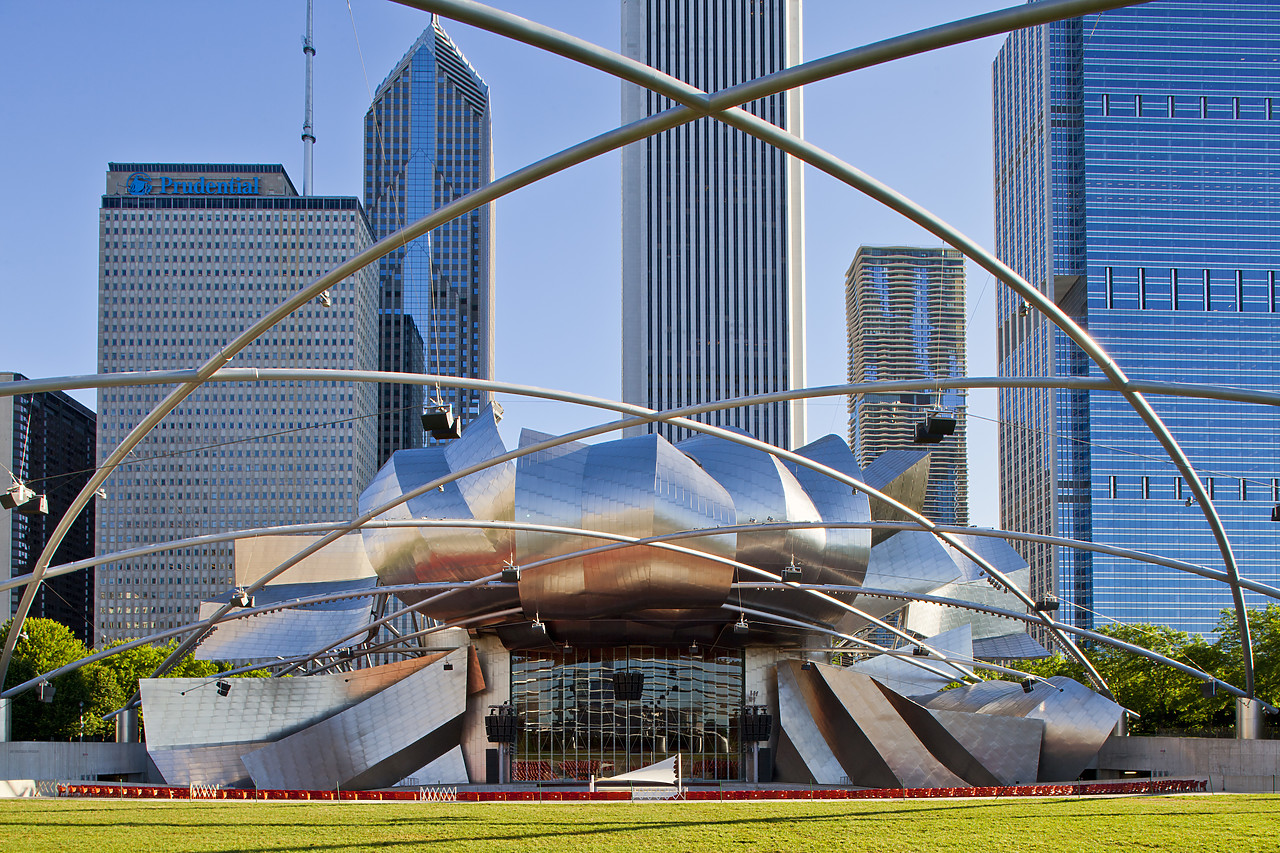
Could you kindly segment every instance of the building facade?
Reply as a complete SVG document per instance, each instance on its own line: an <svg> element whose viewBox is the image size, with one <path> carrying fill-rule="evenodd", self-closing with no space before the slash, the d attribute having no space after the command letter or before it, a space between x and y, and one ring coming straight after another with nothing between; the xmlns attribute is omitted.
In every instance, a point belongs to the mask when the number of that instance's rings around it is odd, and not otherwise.
<svg viewBox="0 0 1280 853"><path fill-rule="evenodd" d="M371 231L358 198L299 196L280 165L111 163L100 213L99 372L189 369L200 364L274 306L371 243ZM376 387L328 380L205 384L162 421L108 481L96 518L96 548L99 555L173 540L240 529L349 518L359 492L376 471ZM228 589L235 577L231 542L128 558L101 567L97 576L96 623L100 640L139 636L191 621L202 601ZM330 288L330 306L317 301L301 308L235 357L233 367L376 369L376 279L370 267ZM97 459L101 462L170 389L171 385L99 390Z"/></svg>
<svg viewBox="0 0 1280 853"><path fill-rule="evenodd" d="M1270 2L1171 2L1165 0L1012 33L993 65L997 254L1097 338L1132 378L1280 389L1280 318L1275 276L1280 267L1280 223L1275 204L1280 178L1274 159L1280 143L1280 70L1274 62L1280 7ZM1207 523L1164 450L1117 394L1016 389L999 393L1002 526L1146 550L1219 569L1224 565ZM1186 450L1222 517L1243 575L1270 582L1280 579L1273 557L1280 526L1270 521L1271 507L1280 501L1280 427L1255 406L1160 396L1152 404ZM1160 623L1195 632L1213 632L1218 611L1232 603L1226 587L1180 572L1096 554L1024 545L1037 595L1055 591L1064 599L1066 617L1083 626L1110 621ZM1100 372L1064 335L1003 288L997 306L999 371L1002 376L1100 377Z"/></svg>
<svg viewBox="0 0 1280 853"><path fill-rule="evenodd" d="M48 499L48 514L28 515L12 510L8 522L0 525L0 555L5 555L9 577L30 574L54 529L78 493L93 475L96 421L95 413L61 391L0 397L0 466L12 476ZM89 569L46 580L40 587L29 611L29 616L52 619L66 625L88 646L94 645L93 614L94 569ZM52 559L51 566L91 558L94 554L94 502L90 502L72 525ZM25 589L19 586L11 591L10 615L15 611ZM25 380L20 373L0 373L0 382Z"/></svg>
<svg viewBox="0 0 1280 853"><path fill-rule="evenodd" d="M380 239L492 181L492 136L488 88L433 15L431 23L379 87L365 119L365 201L376 240ZM494 209L490 204L434 229L383 257L378 263L380 370L491 379L494 360ZM384 462L396 449L422 446L424 437L420 419L424 403L436 397L452 407L463 423L470 422L490 399L486 392L443 387L437 388L381 384L378 459Z"/></svg>
<svg viewBox="0 0 1280 853"><path fill-rule="evenodd" d="M623 150L623 393L625 401L658 410L804 387L803 193L800 163L768 145L712 119L700 119L630 146ZM622 53L707 91L716 91L798 63L801 55L801 0L765 0L749 4L709 4L693 0L622 0ZM738 427L784 448L804 443L804 404L792 401L698 415L708 423ZM797 89L751 103L745 108L781 128L802 135L802 99ZM673 107L675 102L625 82L622 97L622 122L632 122ZM671 441L684 437L688 431L657 427Z"/></svg>
<svg viewBox="0 0 1280 853"><path fill-rule="evenodd" d="M956 378L965 376L965 281L963 256L958 250L947 248L885 247L861 246L847 272L845 285L849 383ZM913 447L930 451L930 476L922 513L937 524L968 525L968 491L965 392L951 389L932 392L852 395L849 400L849 442L862 469L888 450ZM915 445L915 428L933 413L956 418L955 432L937 444Z"/></svg>

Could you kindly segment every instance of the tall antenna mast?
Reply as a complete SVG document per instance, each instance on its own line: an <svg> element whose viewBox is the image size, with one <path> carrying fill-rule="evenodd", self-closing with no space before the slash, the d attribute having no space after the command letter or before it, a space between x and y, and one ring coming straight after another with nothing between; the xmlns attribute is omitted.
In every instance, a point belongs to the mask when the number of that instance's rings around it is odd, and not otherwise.
<svg viewBox="0 0 1280 853"><path fill-rule="evenodd" d="M309 197L312 193L313 167L313 148L315 141L313 130L313 62L315 51L312 41L313 29L312 21L313 15L313 7L312 0L307 0L306 9L306 31L303 41L303 50L305 57L305 93L304 122L301 138L304 144L303 177L303 195Z"/></svg>

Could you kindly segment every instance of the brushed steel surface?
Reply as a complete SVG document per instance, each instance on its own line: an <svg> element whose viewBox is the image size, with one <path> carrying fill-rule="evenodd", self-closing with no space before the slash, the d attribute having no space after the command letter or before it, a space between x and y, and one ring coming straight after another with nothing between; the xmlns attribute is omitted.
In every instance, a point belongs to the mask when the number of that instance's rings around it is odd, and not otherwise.
<svg viewBox="0 0 1280 853"><path fill-rule="evenodd" d="M814 564L819 571L812 582L850 584L862 584L870 558L871 539L870 530L827 529L824 553ZM871 521L869 498L865 493L854 491L844 484L801 465L789 462L784 465L799 482L825 521ZM853 453L843 439L835 435L828 435L798 449L796 453L856 479L862 476Z"/></svg>
<svg viewBox="0 0 1280 853"><path fill-rule="evenodd" d="M498 530L365 528L361 534L368 556L381 582L388 585L438 581L471 581L495 572L513 555L514 538L509 531ZM362 514L430 481L505 452L491 406L484 409L459 438L447 444L395 452L358 499ZM444 485L440 490L429 491L381 515L378 519L427 518L472 518L503 521L514 517L515 464L504 462ZM518 598L509 590L474 590L450 596L424 610L424 614L446 622L512 606ZM428 594L405 593L398 596L409 605L423 600Z"/></svg>
<svg viewBox="0 0 1280 853"><path fill-rule="evenodd" d="M1031 784L1037 780L1039 759L1044 728L1044 722L1038 719L996 716L953 711L931 710L931 715L977 760L992 774L999 785Z"/></svg>
<svg viewBox="0 0 1280 853"><path fill-rule="evenodd" d="M989 660L1036 659L1049 657L1050 653L1026 632L1016 632L1004 635L980 638L973 641L974 658Z"/></svg>
<svg viewBox="0 0 1280 853"><path fill-rule="evenodd" d="M928 451L908 449L889 450L875 459L862 473L864 482L891 498L918 512L923 508L930 469L930 459ZM879 500L872 500L870 509L874 519L880 521L905 521L910 520L905 513ZM894 531L875 531L872 535L873 546L896 535Z"/></svg>
<svg viewBox="0 0 1280 853"><path fill-rule="evenodd" d="M410 786L452 784L466 784L470 781L461 746L457 746L402 779L399 785Z"/></svg>
<svg viewBox="0 0 1280 853"><path fill-rule="evenodd" d="M946 545L931 534L921 531L899 531L892 537L873 545L863 585L871 588L900 590L911 593L926 594L959 579L960 570ZM906 600L859 596L853 599L853 604L870 615L882 617L902 607ZM849 614L842 617L837 627L845 633L852 633L869 625L867 620L854 614Z"/></svg>
<svg viewBox="0 0 1280 853"><path fill-rule="evenodd" d="M851 664L849 670L873 677L882 684L899 693L910 695L938 691L959 677L958 672L951 677L942 676L914 665L910 659L891 655L877 655ZM926 639L929 646L939 651L963 660L972 660L972 646L969 625L962 625L952 630Z"/></svg>
<svg viewBox="0 0 1280 853"><path fill-rule="evenodd" d="M734 505L725 489L659 435L647 435L589 446L543 461L520 466L517 476L516 508L519 519L641 537L734 523ZM604 552L521 570L520 597L526 612L553 620L580 620L624 617L641 622L652 612L676 621L685 612L716 608L726 600L734 572L730 566L660 549L635 548ZM516 562L526 563L586 547L580 537L542 535L519 537ZM711 536L686 542L692 548L731 558L734 544L732 536Z"/></svg>
<svg viewBox="0 0 1280 853"><path fill-rule="evenodd" d="M371 620L371 597L363 597L300 608L283 609L222 623L212 629L191 654L196 660L242 660L269 659L307 654L339 637L353 633ZM305 597L369 589L376 585L376 577L362 579L313 583L269 584L255 593L255 605L284 604ZM199 614L201 619L210 617L231 598L228 592L210 601L200 603ZM338 648L353 645L357 640L353 638L334 646Z"/></svg>
<svg viewBox="0 0 1280 853"><path fill-rule="evenodd" d="M965 710L991 715L1037 719L1044 723L1038 770L1038 781L1068 781L1076 779L1097 754L1123 713L1120 706L1073 680L1062 676L1053 676L1045 682L1036 682L1028 694L1021 685L1008 682L991 682L950 690L917 700L932 710Z"/></svg>
<svg viewBox="0 0 1280 853"><path fill-rule="evenodd" d="M444 656L438 655L346 673L279 679L230 679L231 688L227 696L218 696L215 679L180 678L142 679L140 683L149 754L166 779L171 784L185 784L194 781L232 785L248 776L247 770L240 762L240 756L268 743L315 724L361 702Z"/></svg>
<svg viewBox="0 0 1280 853"><path fill-rule="evenodd" d="M832 697L838 701L848 720L844 731L840 732L842 741L850 739L849 724L859 732L897 779L899 787L964 787L968 782L950 770L928 747L886 695L886 690L869 677L852 671L818 664L808 674L812 677L820 677L830 689ZM860 785L861 769L846 758L844 764L851 783ZM862 755L854 759L863 762Z"/></svg>
<svg viewBox="0 0 1280 853"><path fill-rule="evenodd" d="M468 649L454 651L346 710L241 757L255 784L260 788L323 789L337 787L361 789L390 786L460 745L467 684ZM444 669L446 661L454 666L451 670Z"/></svg>
<svg viewBox="0 0 1280 853"><path fill-rule="evenodd" d="M820 729L800 684L799 676L805 673L788 660L776 664L777 679L779 722L791 749L803 764L803 775L797 774L796 769L780 766L780 782L813 782L823 784L839 784L847 774Z"/></svg>

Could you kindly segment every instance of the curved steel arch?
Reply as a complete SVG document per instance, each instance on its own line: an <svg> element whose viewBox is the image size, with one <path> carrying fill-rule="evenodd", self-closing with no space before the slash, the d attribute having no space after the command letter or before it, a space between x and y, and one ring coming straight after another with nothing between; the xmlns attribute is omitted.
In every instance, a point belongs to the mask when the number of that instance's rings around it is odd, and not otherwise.
<svg viewBox="0 0 1280 853"><path fill-rule="evenodd" d="M979 244L925 208L827 152L735 106L717 111L710 108L713 96L685 82L636 61L577 38L469 0L395 0L400 3L441 14L481 28L488 29L608 73L662 95L764 141L855 188L947 242L1033 305L1054 325L1064 332L1113 383L1113 390L1121 394L1159 442L1189 484L1214 537L1231 581L1230 587L1241 639L1246 688L1252 699L1254 691L1254 670L1250 627L1241 589L1237 563L1222 521L1182 448L1144 396L1130 387L1127 375L1105 349L1051 300ZM836 61L815 78L822 79L842 73ZM1050 629L1082 663L1086 661L1065 637ZM771 81L769 88L776 88L776 75L766 75L755 82ZM804 84L794 79L780 87L787 90ZM1137 5L1147 0L1117 3L1113 6Z"/></svg>
<svg viewBox="0 0 1280 853"><path fill-rule="evenodd" d="M1184 664L1152 650L1088 629L1081 628L1065 623L1058 623L1062 630L1079 635L1086 639L1136 654L1148 660L1170 666L1207 683L1215 684L1226 692L1242 698L1250 698L1243 690L1219 679L1206 671ZM848 587L845 591L876 597L917 601L964 609L1033 624L1038 621L1023 613L947 597L859 587ZM1279 709L1259 698L1260 703L1271 713L1280 713ZM751 587L760 587L757 583ZM782 585L771 585L775 588ZM828 589L834 588L827 584Z"/></svg>
<svg viewBox="0 0 1280 853"><path fill-rule="evenodd" d="M231 542L265 536L322 533L345 527L345 522L317 522L313 523L245 529L168 541L50 567L45 571L45 580L87 568L204 544ZM955 534L1027 541L1100 553L1182 571L1222 583L1228 581L1225 573L1189 562L1163 557L1156 554L1081 540L998 529L939 525L942 531ZM721 533L812 528L819 529L924 530L920 525L904 522L765 522L714 529ZM439 528L511 529L521 523L463 519L374 519L358 529ZM611 547L627 547L707 535L707 530L684 531ZM1239 581L1243 588L1271 598L1280 599L1280 588L1243 577ZM27 574L0 581L0 592L30 583L33 576ZM585 556L588 550L562 554L561 558ZM574 535L589 537L596 535L591 531L574 529Z"/></svg>
<svg viewBox="0 0 1280 853"><path fill-rule="evenodd" d="M233 534L231 535L214 535L206 537L196 537L201 541L211 541L215 539L221 539L236 538ZM723 402L715 404L708 404L702 408L708 409L730 405L741 404L742 400L728 403ZM346 529L346 525L322 525L318 528L315 527L309 528L313 530L322 529ZM1206 569L1194 573L1196 573L1217 580L1223 579ZM1086 543L1077 543L1070 540L1060 540L1055 543L1060 544L1074 546L1078 547L1085 546ZM790 392L791 396L804 395L811 393L822 393L822 388L819 391L811 392L807 390L799 392ZM119 559L119 556L111 556L104 559L85 562L108 562L114 559ZM549 396L560 398L573 395L566 395L555 392L549 392ZM924 529L921 525L903 525L904 528L911 529ZM840 393L844 393L846 389L854 386L836 386ZM306 528L306 526L292 526L288 529L298 531ZM370 377L370 382L374 379L383 377L386 374L376 374ZM896 383L876 383L876 387L885 387L890 384L898 384ZM162 546L155 546L150 549L139 549L142 550L163 550ZM950 532L971 532L966 529L961 528ZM413 376L414 381L424 381L421 377ZM524 390L509 386L504 386L511 390ZM1259 588L1256 591L1267 593L1267 589ZM486 383L480 384L493 385L502 385L502 383ZM381 523L375 521L368 524L373 525L377 525ZM1028 538L1027 534L1018 534L1023 538ZM1103 550L1102 547L1094 546L1096 550ZM480 380L470 380L474 383L480 383ZM694 536L706 534L700 533L693 533ZM836 393L832 390L828 390L827 393ZM1182 568L1184 567L1175 565L1174 568ZM983 533L979 529L973 532ZM778 395L763 395L761 396L779 396ZM1200 567L1192 567L1192 571ZM333 375L331 372L325 375ZM19 583L23 582L19 579Z"/></svg>
<svg viewBox="0 0 1280 853"><path fill-rule="evenodd" d="M888 380L809 387L719 400L708 406L726 408L768 402L891 391L933 390L940 388L983 389L1023 388L1116 391L1112 381L1088 377L1015 377L967 376L924 380ZM574 402L555 390L509 382L442 375L322 368L223 368L206 378L205 384L223 382L279 381L286 380L373 383L387 382L409 385L436 385L504 393ZM182 384L194 378L195 370L126 372L56 377L0 382L0 397L55 391ZM1230 386L1139 380L1130 380L1129 387L1148 395L1219 400L1267 406L1280 406L1280 392Z"/></svg>
<svg viewBox="0 0 1280 853"><path fill-rule="evenodd" d="M1234 594L1239 602L1239 597L1238 574L1239 573L1235 573L1237 574L1236 583L1232 585L1233 596ZM1247 621L1246 623L1243 627L1242 635L1247 639L1248 632L1247 631ZM6 647L6 651L5 660L6 661L0 662L7 666L7 661L8 655L11 650L10 648ZM1234 563L1229 560L1228 561L1229 568L1234 569ZM1246 669L1250 671L1251 671L1251 667L1249 665L1250 661L1246 661ZM39 578L35 579L33 586L34 585L38 584L38 579ZM1122 393L1126 393L1126 396L1128 396L1126 392L1122 389L1115 389L1117 390L1121 390ZM156 410L153 410L153 415L155 414L157 410L161 407L158 406ZM1190 477L1187 479L1194 481L1194 478L1195 477ZM34 575L39 573L39 571L38 571L34 573L32 574ZM1115 5L1127 5L1125 4L1112 4ZM47 566L47 561L44 561L46 566ZM1212 512L1211 508L1207 511ZM31 592L31 589L28 589L28 592ZM1248 647L1246 642L1246 644L1246 650ZM0 669L4 668L0 665ZM197 381L196 384L199 384L199 381ZM1073 14L1077 14L1080 12L1077 12ZM161 413L161 418L163 415L163 413ZM1050 5L1048 4L1041 4L1044 5ZM403 237L399 238L403 240ZM338 276L339 278L343 276ZM176 405L176 402L173 404ZM952 543L955 544L959 544L957 543ZM1198 483L1198 481L1195 481L1196 482Z"/></svg>
<svg viewBox="0 0 1280 853"><path fill-rule="evenodd" d="M529 165L457 199L392 234L343 263L260 318L199 368L194 377L161 400L126 436L72 502L52 534L33 569L37 581L27 586L13 619L20 627L29 611L41 577L71 525L92 496L133 447L215 371L270 328L329 287L401 245L454 218L549 175L606 152L689 121L701 114L697 109L678 107L598 136ZM1126 5L1124 1L1094 2L1087 0L1048 0L1040 4L941 26L838 55L838 65L847 71L1029 25L1015 21L1038 23L1079 14L1083 11ZM11 631L0 657L0 684L5 679L19 631ZM837 73L830 60L807 64L815 80ZM784 84L783 88L802 84L800 67L791 70L793 83ZM752 82L757 89L775 84L766 78ZM726 106L733 106L734 95L722 96ZM739 93L752 91L750 85L735 87ZM743 101L764 95L745 95Z"/></svg>

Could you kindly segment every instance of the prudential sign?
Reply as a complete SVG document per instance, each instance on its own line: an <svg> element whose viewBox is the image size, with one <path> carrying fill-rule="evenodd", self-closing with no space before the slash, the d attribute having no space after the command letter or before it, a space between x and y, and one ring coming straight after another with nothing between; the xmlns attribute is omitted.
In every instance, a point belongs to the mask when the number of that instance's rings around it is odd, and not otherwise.
<svg viewBox="0 0 1280 853"><path fill-rule="evenodd" d="M259 195L259 178L246 179L234 178L227 180L210 180L203 176L195 180L183 180L166 177L159 178L158 183L146 172L134 172L129 177L126 183L127 194L135 196L188 194L195 195Z"/></svg>

